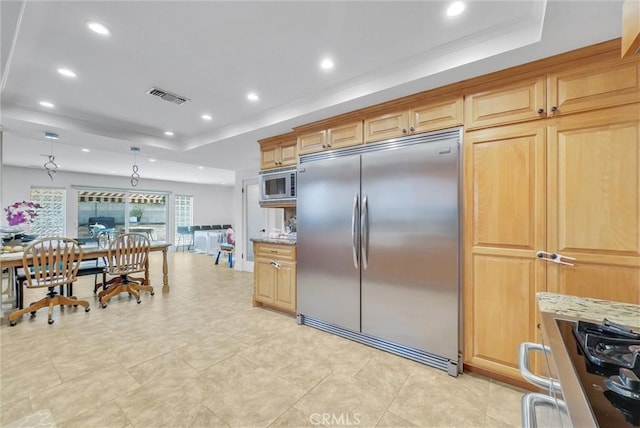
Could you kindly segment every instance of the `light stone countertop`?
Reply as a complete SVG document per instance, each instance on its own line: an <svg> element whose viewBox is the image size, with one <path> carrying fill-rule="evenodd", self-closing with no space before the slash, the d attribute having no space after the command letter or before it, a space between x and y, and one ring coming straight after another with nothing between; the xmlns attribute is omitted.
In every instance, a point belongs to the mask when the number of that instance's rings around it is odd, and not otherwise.
<svg viewBox="0 0 640 428"><path fill-rule="evenodd" d="M536 294L538 305L540 311L578 318L591 320L600 323L606 318L611 321L631 327L640 330L640 305L617 302L588 298L544 292L540 292Z"/></svg>
<svg viewBox="0 0 640 428"><path fill-rule="evenodd" d="M251 240L252 242L261 243L277 244L284 245L290 245L295 246L296 244L296 240L292 239L280 238L252 238Z"/></svg>

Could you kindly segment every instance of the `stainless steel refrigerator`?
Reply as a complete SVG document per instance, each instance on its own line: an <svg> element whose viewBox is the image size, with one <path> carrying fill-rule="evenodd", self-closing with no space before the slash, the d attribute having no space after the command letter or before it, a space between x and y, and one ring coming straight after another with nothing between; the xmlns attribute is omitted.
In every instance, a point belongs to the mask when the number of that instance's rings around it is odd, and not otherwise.
<svg viewBox="0 0 640 428"><path fill-rule="evenodd" d="M297 294L298 322L318 328L440 368L455 376L460 372L460 247L459 194L461 129L453 129L339 150L302 156L298 167L297 230Z"/></svg>

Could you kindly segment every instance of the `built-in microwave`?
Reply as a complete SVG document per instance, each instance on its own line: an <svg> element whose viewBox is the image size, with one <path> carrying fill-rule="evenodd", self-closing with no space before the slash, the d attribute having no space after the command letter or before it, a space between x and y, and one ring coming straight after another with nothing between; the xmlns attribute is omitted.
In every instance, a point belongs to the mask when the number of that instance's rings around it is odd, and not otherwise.
<svg viewBox="0 0 640 428"><path fill-rule="evenodd" d="M260 172L259 178L260 194L260 204L265 205L287 203L292 203L296 201L297 170L296 166L291 168L281 169L270 171L266 171Z"/></svg>

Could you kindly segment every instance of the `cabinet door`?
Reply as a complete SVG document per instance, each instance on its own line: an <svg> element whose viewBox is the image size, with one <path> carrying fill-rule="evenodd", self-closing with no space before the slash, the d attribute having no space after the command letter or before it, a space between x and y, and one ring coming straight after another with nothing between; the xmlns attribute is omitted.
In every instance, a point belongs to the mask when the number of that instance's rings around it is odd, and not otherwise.
<svg viewBox="0 0 640 428"><path fill-rule="evenodd" d="M276 280L275 269L271 264L271 260L264 258L256 258L254 264L255 300L264 303L273 304L275 300L275 284Z"/></svg>
<svg viewBox="0 0 640 428"><path fill-rule="evenodd" d="M540 76L521 81L484 92L467 95L465 99L465 129L472 129L532 120L546 117L545 108L545 76Z"/></svg>
<svg viewBox="0 0 640 428"><path fill-rule="evenodd" d="M574 257L573 266L548 263L548 291L557 293L640 304L640 104L557 118L549 133L548 198L548 251Z"/></svg>
<svg viewBox="0 0 640 428"><path fill-rule="evenodd" d="M549 75L549 95L548 102L550 111L557 108L556 114L562 114L573 113L626 104L640 101L640 61L624 61L616 60L615 62L601 63L580 67Z"/></svg>
<svg viewBox="0 0 640 428"><path fill-rule="evenodd" d="M379 141L391 138L402 136L408 134L408 111L406 110L396 112L388 113L378 116L366 119L364 122L364 138L365 142Z"/></svg>
<svg viewBox="0 0 640 428"><path fill-rule="evenodd" d="M363 121L357 121L357 122L335 127L329 129L327 135L327 149L335 149L363 144Z"/></svg>
<svg viewBox="0 0 640 428"><path fill-rule="evenodd" d="M280 268L272 268L276 270L275 297L275 305L284 310L292 312L296 312L296 267L295 263L290 262L276 261L280 264Z"/></svg>
<svg viewBox="0 0 640 428"><path fill-rule="evenodd" d="M409 113L410 127L410 131L414 133L420 133L462 125L463 121L463 101L461 96L455 99L438 102L434 102L424 105L415 106L411 108Z"/></svg>
<svg viewBox="0 0 640 428"><path fill-rule="evenodd" d="M266 169L278 167L277 163L279 160L279 148L276 146L271 146L267 147L261 147L261 169Z"/></svg>
<svg viewBox="0 0 640 428"><path fill-rule="evenodd" d="M287 166L296 165L298 160L297 149L297 140L293 140L290 142L282 143L280 146L280 157L279 162L280 160L279 166Z"/></svg>
<svg viewBox="0 0 640 428"><path fill-rule="evenodd" d="M464 281L464 303L465 361L476 367L516 379L521 379L518 368L518 347L521 342L536 341L536 323L537 311L535 293L545 290L545 263L535 258L536 251L545 247L545 127L543 122L530 122L467 133L465 137L465 204L463 229L465 234Z"/></svg>
<svg viewBox="0 0 640 428"><path fill-rule="evenodd" d="M311 153L319 152L325 149L327 144L326 139L326 130L322 129L324 130L310 132L299 135L297 139L298 151L300 155Z"/></svg>

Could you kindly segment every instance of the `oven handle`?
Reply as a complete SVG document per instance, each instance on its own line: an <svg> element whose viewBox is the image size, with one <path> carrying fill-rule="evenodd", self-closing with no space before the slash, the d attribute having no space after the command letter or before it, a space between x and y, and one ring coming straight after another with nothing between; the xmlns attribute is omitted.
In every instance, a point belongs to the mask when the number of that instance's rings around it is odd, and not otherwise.
<svg viewBox="0 0 640 428"><path fill-rule="evenodd" d="M545 378L531 372L530 367L529 350L533 351L542 352L547 354L551 353L550 348L541 344L529 342L520 343L519 354L519 369L521 374L526 380L535 385L545 389L561 392L560 382L552 378Z"/></svg>
<svg viewBox="0 0 640 428"><path fill-rule="evenodd" d="M543 394L537 393L528 393L523 396L521 400L522 422L523 428L537 428L536 407L541 404L551 406L559 409L566 414L567 410L565 402Z"/></svg>

